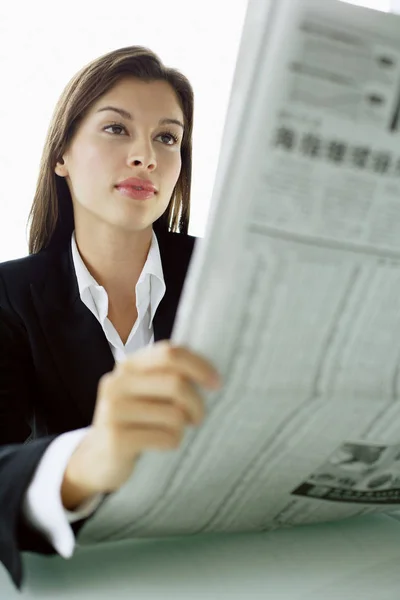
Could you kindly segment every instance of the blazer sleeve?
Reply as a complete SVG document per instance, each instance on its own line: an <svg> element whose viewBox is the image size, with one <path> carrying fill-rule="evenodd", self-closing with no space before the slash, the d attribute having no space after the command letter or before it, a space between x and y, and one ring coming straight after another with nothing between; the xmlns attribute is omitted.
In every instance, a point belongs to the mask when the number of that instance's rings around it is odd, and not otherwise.
<svg viewBox="0 0 400 600"><path fill-rule="evenodd" d="M47 448L56 436L48 436L29 441L30 432L29 419L35 407L35 400L38 396L38 388L26 330L21 320L8 304L0 275L0 560L9 572L16 586L20 589L22 582L22 565L20 552L25 550L45 554L52 554L56 551L39 533L29 526L23 517L22 507L24 496L38 464ZM79 521L72 525L75 533L80 529L84 521Z"/></svg>

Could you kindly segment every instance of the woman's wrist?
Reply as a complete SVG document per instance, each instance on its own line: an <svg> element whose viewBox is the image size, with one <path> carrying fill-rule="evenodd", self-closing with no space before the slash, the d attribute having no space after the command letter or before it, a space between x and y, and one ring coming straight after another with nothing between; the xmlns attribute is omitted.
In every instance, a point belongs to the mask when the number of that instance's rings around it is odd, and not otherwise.
<svg viewBox="0 0 400 600"><path fill-rule="evenodd" d="M73 511L77 509L85 502L96 495L98 492L88 488L85 489L82 485L78 484L71 479L65 474L62 484L61 489L61 500L64 508L69 511Z"/></svg>
<svg viewBox="0 0 400 600"><path fill-rule="evenodd" d="M88 448L86 448L87 442L86 437L77 448L71 457L66 469L64 475L61 487L61 500L65 509L71 511L75 510L83 503L103 490L95 489L89 484L87 476L84 476L84 468L87 461Z"/></svg>

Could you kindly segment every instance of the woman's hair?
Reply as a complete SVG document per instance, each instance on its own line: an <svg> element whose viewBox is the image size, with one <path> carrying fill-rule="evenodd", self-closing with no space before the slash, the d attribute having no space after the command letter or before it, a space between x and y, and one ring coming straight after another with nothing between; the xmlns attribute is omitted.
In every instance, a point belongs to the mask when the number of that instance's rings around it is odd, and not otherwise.
<svg viewBox="0 0 400 600"><path fill-rule="evenodd" d="M185 127L181 148L181 170L168 207L164 213L153 225L157 232L172 231L187 233L190 213L190 198L192 154L193 104L193 90L187 78L177 70L164 66L158 56L148 49L140 46L132 46L113 51L102 56L88 64L75 75L65 88L56 106L49 128L42 155L34 200L29 214L28 225L30 224L29 241L29 254L35 254L46 248L61 249L70 241L74 226L73 205L68 185L64 178L56 175L55 166L67 149L80 122L94 103L121 79L127 76L133 76L146 81L166 81L171 85L176 94L184 115Z"/></svg>

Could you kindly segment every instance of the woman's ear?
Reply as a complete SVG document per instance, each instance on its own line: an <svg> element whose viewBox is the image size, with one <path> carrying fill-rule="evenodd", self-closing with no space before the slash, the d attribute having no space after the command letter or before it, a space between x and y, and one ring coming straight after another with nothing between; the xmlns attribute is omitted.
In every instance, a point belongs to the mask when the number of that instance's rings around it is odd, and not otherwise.
<svg viewBox="0 0 400 600"><path fill-rule="evenodd" d="M60 158L57 162L55 168L55 172L58 176L62 177L66 177L68 175L68 171L66 166L65 163L64 158Z"/></svg>

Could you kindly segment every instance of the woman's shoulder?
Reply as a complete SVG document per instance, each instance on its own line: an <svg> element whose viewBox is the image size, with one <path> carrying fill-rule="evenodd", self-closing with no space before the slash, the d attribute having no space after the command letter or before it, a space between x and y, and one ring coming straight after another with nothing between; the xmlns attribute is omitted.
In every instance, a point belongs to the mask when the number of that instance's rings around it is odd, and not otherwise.
<svg viewBox="0 0 400 600"><path fill-rule="evenodd" d="M175 265L175 268L182 268L185 272L190 261L197 238L191 235L172 232L168 232L157 236L161 256L163 260L164 266L168 263Z"/></svg>
<svg viewBox="0 0 400 600"><path fill-rule="evenodd" d="M186 234L174 232L156 231L156 236L157 238L161 256L167 259L176 259L180 262L184 263L190 260L197 238L193 236Z"/></svg>
<svg viewBox="0 0 400 600"><path fill-rule="evenodd" d="M36 280L38 276L46 270L52 262L52 258L48 252L43 251L36 254L33 254L19 258L17 258L6 261L0 263L0 277L6 281L15 281L20 279L26 282L27 280L31 281Z"/></svg>
<svg viewBox="0 0 400 600"><path fill-rule="evenodd" d="M192 251L196 241L198 238L195 237L188 234L183 234L174 232L162 233L162 238L165 242L166 247L173 248L185 249L189 252Z"/></svg>
<svg viewBox="0 0 400 600"><path fill-rule="evenodd" d="M13 298L21 298L28 295L32 284L38 284L45 279L51 267L54 263L54 258L50 252L44 250L36 254L33 254L20 258L13 259L0 263L0 305L7 304Z"/></svg>
<svg viewBox="0 0 400 600"><path fill-rule="evenodd" d="M157 236L165 281L167 285L172 287L180 293L185 278L187 273L195 244L197 238L184 234L168 232Z"/></svg>

